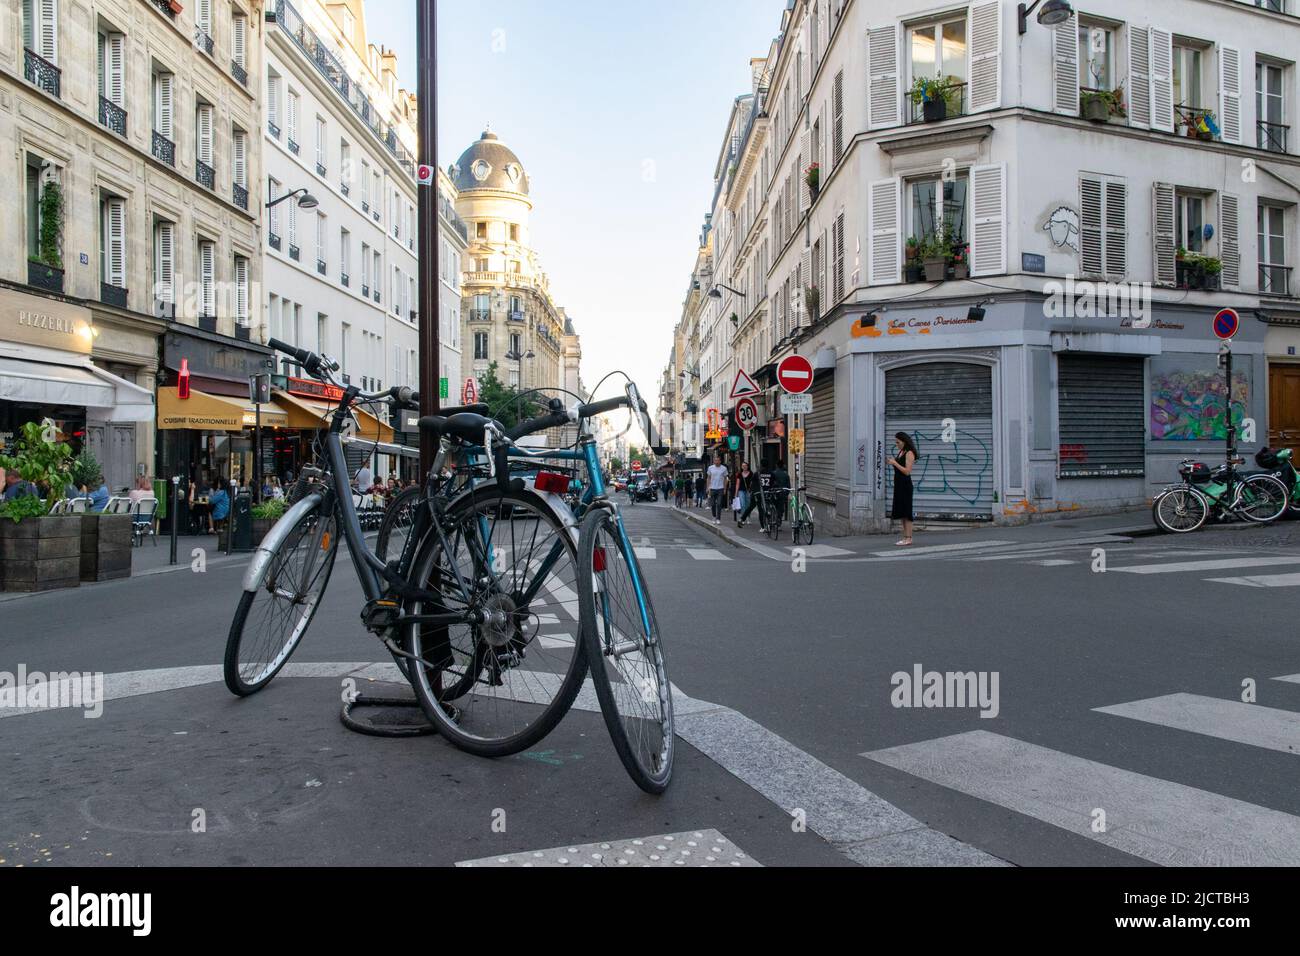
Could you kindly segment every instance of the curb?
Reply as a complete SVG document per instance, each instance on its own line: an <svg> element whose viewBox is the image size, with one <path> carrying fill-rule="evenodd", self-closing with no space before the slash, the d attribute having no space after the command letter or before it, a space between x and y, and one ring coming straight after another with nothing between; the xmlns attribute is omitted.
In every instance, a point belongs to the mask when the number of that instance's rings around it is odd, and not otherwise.
<svg viewBox="0 0 1300 956"><path fill-rule="evenodd" d="M716 525L711 521L692 514L686 510L670 506L672 513L679 515L680 519L688 524L714 535L733 547L747 547L745 543L737 539L735 535L728 532L724 526Z"/></svg>

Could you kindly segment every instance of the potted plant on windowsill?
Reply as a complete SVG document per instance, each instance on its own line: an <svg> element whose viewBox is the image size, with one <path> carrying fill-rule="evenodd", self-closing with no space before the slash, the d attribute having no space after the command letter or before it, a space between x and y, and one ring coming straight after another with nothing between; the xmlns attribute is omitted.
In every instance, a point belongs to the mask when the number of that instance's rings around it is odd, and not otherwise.
<svg viewBox="0 0 1300 956"><path fill-rule="evenodd" d="M1090 122L1101 123L1108 123L1110 116L1110 108L1106 99L1106 93L1102 91L1081 90L1080 99L1081 116Z"/></svg>
<svg viewBox="0 0 1300 956"><path fill-rule="evenodd" d="M809 286L804 291L804 298L806 310L810 320L814 322L820 317L820 300L819 291L816 286Z"/></svg>
<svg viewBox="0 0 1300 956"><path fill-rule="evenodd" d="M169 8L174 15L178 15L183 12L183 5L176 0L168 0Z"/></svg>
<svg viewBox="0 0 1300 956"><path fill-rule="evenodd" d="M805 181L809 189L811 198L814 199L818 196L820 188L820 165L817 163L812 163L805 171Z"/></svg>
<svg viewBox="0 0 1300 956"><path fill-rule="evenodd" d="M921 245L919 255L923 265L925 280L931 282L940 282L946 279L949 260L951 256L951 248L945 232L941 232L927 238Z"/></svg>
<svg viewBox="0 0 1300 956"><path fill-rule="evenodd" d="M932 79L923 77L916 78L908 94L914 103L922 103L922 119L927 123L937 122L946 119L949 111L948 100L957 87L953 77L941 77Z"/></svg>
<svg viewBox="0 0 1300 956"><path fill-rule="evenodd" d="M968 245L963 244L958 246L953 247L951 259L952 278L957 279L966 279L969 275L969 270Z"/></svg>
<svg viewBox="0 0 1300 956"><path fill-rule="evenodd" d="M43 422L29 422L22 426L11 455L0 455L0 468L17 473L23 480L36 486L41 494L26 494L0 504L0 587L8 591L36 591L80 586L81 516L50 516L49 511L69 482L70 445L58 440L57 428L48 419Z"/></svg>

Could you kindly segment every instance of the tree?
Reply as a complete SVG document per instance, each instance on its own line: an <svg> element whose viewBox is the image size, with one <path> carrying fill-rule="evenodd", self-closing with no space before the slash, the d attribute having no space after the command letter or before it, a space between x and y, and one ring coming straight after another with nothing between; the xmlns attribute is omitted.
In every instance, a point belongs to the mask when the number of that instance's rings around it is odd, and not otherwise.
<svg viewBox="0 0 1300 956"><path fill-rule="evenodd" d="M618 472L622 471L624 466L622 460L616 457L609 460L609 468L611 472Z"/></svg>
<svg viewBox="0 0 1300 956"><path fill-rule="evenodd" d="M483 374L480 381L479 401L489 406L489 413L508 429L523 421L541 414L541 407L533 395L522 396L519 390L502 383L497 376L497 364L494 360Z"/></svg>

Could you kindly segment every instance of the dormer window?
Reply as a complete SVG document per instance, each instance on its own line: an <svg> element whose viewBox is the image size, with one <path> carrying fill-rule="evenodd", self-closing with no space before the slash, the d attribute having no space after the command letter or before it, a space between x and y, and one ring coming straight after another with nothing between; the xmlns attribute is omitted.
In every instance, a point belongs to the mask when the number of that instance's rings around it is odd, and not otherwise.
<svg viewBox="0 0 1300 956"><path fill-rule="evenodd" d="M484 160L479 159L471 166L471 171L474 178L481 182L485 181L488 177L492 169L491 165Z"/></svg>
<svg viewBox="0 0 1300 956"><path fill-rule="evenodd" d="M516 164L509 164L506 168L506 173L511 182L517 184L521 177L521 170Z"/></svg>

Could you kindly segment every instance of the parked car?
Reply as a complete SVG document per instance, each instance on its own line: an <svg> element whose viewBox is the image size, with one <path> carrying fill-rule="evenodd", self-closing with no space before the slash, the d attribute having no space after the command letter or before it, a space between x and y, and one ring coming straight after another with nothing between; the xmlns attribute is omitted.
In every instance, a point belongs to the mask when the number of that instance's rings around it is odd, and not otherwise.
<svg viewBox="0 0 1300 956"><path fill-rule="evenodd" d="M657 501L659 496L658 486L647 474L641 474L633 477L633 496L636 501Z"/></svg>

